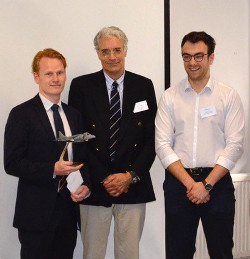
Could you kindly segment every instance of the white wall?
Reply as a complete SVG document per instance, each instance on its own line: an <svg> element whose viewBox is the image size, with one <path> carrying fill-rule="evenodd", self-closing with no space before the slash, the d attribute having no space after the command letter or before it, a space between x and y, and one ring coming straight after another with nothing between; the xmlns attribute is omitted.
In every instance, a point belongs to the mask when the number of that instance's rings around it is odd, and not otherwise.
<svg viewBox="0 0 250 259"><path fill-rule="evenodd" d="M25 0L21 1L7 0L0 0L0 33L1 37L0 44L0 117L0 146L3 146L3 137L5 125L10 109L20 103L34 96L37 92L37 86L34 82L30 70L31 62L37 51L47 47L52 47L63 53L67 59L68 63L66 88L63 95L63 100L67 101L68 88L72 79L76 76L96 71L101 68L100 63L95 53L92 41L98 30L105 26L115 25L124 30L129 39L128 53L126 65L127 69L153 79L158 99L164 88L164 55L163 24L164 0L135 0L131 1L125 0L57 0L45 1ZM164 172L158 161L154 165L152 172L153 180L158 200L148 205L145 227L141 244L141 258L164 258L164 211L162 185ZM19 245L16 229L12 228L12 224L16 193L17 179L4 173L2 158L0 164L1 169L0 180L0 259L19 258ZM113 258L112 233L107 253L107 258ZM81 258L81 242L80 239L75 252L75 259ZM1 147L0 157L3 158L3 151Z"/></svg>

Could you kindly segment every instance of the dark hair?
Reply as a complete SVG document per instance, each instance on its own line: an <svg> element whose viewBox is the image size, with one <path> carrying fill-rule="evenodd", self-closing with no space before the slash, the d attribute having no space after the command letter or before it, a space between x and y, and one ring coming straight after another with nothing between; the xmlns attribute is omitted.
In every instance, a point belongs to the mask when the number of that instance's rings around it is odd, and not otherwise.
<svg viewBox="0 0 250 259"><path fill-rule="evenodd" d="M202 41L207 45L208 49L208 53L209 55L213 53L214 53L214 51L216 43L213 37L207 34L206 32L202 31L199 32L193 31L184 36L181 43L181 48L182 48L184 44L188 41L192 43L196 43L200 41Z"/></svg>

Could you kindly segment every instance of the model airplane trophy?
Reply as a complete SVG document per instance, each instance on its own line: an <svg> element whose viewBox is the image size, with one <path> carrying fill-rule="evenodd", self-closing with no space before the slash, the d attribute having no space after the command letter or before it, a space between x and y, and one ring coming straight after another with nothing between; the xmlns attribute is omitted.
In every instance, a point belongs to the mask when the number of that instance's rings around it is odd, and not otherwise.
<svg viewBox="0 0 250 259"><path fill-rule="evenodd" d="M69 144L70 143L79 143L87 141L91 139L95 138L95 136L90 134L91 133L86 132L82 134L78 134L70 136L69 137L65 136L59 131L59 137L55 139L57 140L55 141L62 142L66 142L65 146L60 156L60 157L59 161L63 161L64 156L66 151Z"/></svg>
<svg viewBox="0 0 250 259"><path fill-rule="evenodd" d="M95 136L90 134L87 132L80 134L69 136L70 137L64 136L59 130L59 137L55 140L59 142L64 142L66 143L64 148L60 156L59 161L63 161L65 159L63 159L67 149L69 143L79 143L87 141L91 139L95 138ZM79 171L78 170L76 171L71 173L67 176L65 175L61 177L60 183L63 179L67 178L63 182L58 188L58 191L62 190L61 189L66 183L67 181L67 188L73 193L80 187L83 182L83 179ZM77 165L81 163L76 162L73 162L73 165Z"/></svg>

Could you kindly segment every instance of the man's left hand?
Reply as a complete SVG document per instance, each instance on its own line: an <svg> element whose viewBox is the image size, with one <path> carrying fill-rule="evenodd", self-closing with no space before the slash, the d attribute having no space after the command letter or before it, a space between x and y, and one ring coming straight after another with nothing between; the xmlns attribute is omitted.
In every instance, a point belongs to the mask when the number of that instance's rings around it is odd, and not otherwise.
<svg viewBox="0 0 250 259"><path fill-rule="evenodd" d="M188 191L187 192L187 196L190 201L196 204L206 203L206 202L210 200L210 196L208 191L205 188L202 182L194 182L190 190Z"/></svg>
<svg viewBox="0 0 250 259"><path fill-rule="evenodd" d="M132 180L132 175L131 177L130 173L126 172L127 173L119 173L113 174L108 176L103 183L104 187L109 194L114 197L117 197L124 192L125 193L127 193Z"/></svg>
<svg viewBox="0 0 250 259"><path fill-rule="evenodd" d="M83 200L90 192L89 188L85 185L81 185L76 191L77 192L71 193L71 199L75 202L79 202Z"/></svg>

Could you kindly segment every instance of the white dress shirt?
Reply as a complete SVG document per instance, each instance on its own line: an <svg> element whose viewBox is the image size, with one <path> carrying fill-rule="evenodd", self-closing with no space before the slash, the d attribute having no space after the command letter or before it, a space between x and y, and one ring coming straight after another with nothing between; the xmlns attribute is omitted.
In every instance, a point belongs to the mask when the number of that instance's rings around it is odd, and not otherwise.
<svg viewBox="0 0 250 259"><path fill-rule="evenodd" d="M52 128L54 133L56 139L56 132L53 114L53 112L51 108L54 103L53 103L39 93L39 95L40 97L47 114ZM72 133L66 116L62 107L61 100L56 104L59 106L58 111L60 115L62 120L65 133L65 136L72 136ZM73 154L72 143L69 143L68 148L67 146L68 158L69 161L73 161ZM88 198L90 196L91 192L84 198L84 199ZM56 176L54 172L53 174L53 178L56 178ZM58 183L58 190L59 192L59 187L60 183ZM80 171L78 170L76 171L80 173ZM58 159L59 161L59 156Z"/></svg>
<svg viewBox="0 0 250 259"><path fill-rule="evenodd" d="M52 128L56 139L56 133L54 121L53 115L53 111L51 109L52 105L54 104L42 95L39 92L39 95L46 111ZM63 123L65 134L66 136L70 136L72 135L68 121L62 107L61 100L57 103L59 106L58 111L61 117ZM73 153L72 148L72 144L71 142L68 146L67 150L68 152L68 159L69 161L73 161ZM59 161L59 156L58 159Z"/></svg>
<svg viewBox="0 0 250 259"><path fill-rule="evenodd" d="M208 83L200 93L196 93L192 88L187 78L174 87L171 87L164 92L159 103L157 114L155 122L156 126L156 153L165 169L174 162L180 160L185 168L206 167L213 167L217 164L231 170L243 152L244 122L244 115L242 103L236 91L230 87L223 84L210 77Z"/></svg>

